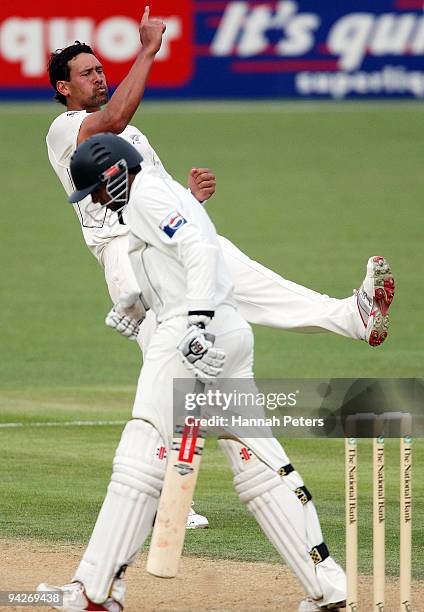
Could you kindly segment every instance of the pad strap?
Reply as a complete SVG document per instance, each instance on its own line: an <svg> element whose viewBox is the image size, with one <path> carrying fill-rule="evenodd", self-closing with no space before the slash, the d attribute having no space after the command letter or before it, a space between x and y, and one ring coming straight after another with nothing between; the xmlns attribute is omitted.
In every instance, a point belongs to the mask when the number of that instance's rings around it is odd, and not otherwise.
<svg viewBox="0 0 424 612"><path fill-rule="evenodd" d="M312 500L312 496L307 487L303 485L304 486L300 486L295 489L295 493L298 498L303 505L307 503Z"/></svg>
<svg viewBox="0 0 424 612"><path fill-rule="evenodd" d="M329 557L330 555L327 545L323 541L322 543L314 547L309 553L314 564L317 565Z"/></svg>
<svg viewBox="0 0 424 612"><path fill-rule="evenodd" d="M294 468L291 463L281 467L278 471L278 474L282 477L286 476L291 473L295 471Z"/></svg>

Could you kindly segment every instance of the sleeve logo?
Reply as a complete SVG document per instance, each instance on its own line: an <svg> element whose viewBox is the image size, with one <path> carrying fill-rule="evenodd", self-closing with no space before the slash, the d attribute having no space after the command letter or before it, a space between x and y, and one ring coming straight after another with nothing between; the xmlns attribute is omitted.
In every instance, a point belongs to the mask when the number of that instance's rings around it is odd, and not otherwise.
<svg viewBox="0 0 424 612"><path fill-rule="evenodd" d="M172 238L177 230L187 223L186 219L177 211L174 211L168 215L160 224L160 228L171 238Z"/></svg>

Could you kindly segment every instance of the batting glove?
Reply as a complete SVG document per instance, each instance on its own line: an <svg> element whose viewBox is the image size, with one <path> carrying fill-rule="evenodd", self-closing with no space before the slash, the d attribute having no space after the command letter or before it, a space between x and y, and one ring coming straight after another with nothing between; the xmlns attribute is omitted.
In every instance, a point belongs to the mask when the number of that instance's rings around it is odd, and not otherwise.
<svg viewBox="0 0 424 612"><path fill-rule="evenodd" d="M177 347L185 366L196 378L206 381L216 378L222 371L224 366L226 355L224 351L213 347L215 336L204 332L204 330L196 325L190 325L185 335Z"/></svg>
<svg viewBox="0 0 424 612"><path fill-rule="evenodd" d="M146 308L142 300L141 294L137 293L128 293L123 296L113 307L106 317L105 324L130 340L136 340L138 335L140 326L146 315Z"/></svg>

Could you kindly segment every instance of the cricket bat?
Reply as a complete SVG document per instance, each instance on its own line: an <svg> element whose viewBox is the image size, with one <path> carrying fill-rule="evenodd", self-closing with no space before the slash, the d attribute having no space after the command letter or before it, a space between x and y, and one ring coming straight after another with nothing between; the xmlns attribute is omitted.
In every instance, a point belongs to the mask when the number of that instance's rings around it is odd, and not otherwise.
<svg viewBox="0 0 424 612"><path fill-rule="evenodd" d="M193 497L200 465L205 439L206 431L197 424L195 425L177 426L168 460L163 489L161 495L155 522L146 566L147 572L155 576L165 578L172 578L176 576L184 542L187 518Z"/></svg>

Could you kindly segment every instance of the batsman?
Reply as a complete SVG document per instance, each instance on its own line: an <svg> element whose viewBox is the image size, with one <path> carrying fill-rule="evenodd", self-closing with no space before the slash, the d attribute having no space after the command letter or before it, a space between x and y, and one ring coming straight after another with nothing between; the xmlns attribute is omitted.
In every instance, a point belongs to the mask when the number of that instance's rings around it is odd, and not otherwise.
<svg viewBox="0 0 424 612"><path fill-rule="evenodd" d="M97 206L105 207L123 219L129 228L129 258L144 300L155 316L157 324L141 370L131 419L125 427L115 455L110 483L87 548L70 584L60 587L41 584L38 590L56 590L63 594L63 611L99 610L122 612L124 605L124 571L135 559L152 528L164 480L167 450L173 435L172 410L174 380L191 378L206 382L222 377L253 380L253 336L250 326L237 311L232 283L215 229L205 210L188 191L166 174L160 175L144 162L136 148L118 135L102 133L90 137L77 148L71 159L70 170L75 190L69 199L74 203L89 195ZM224 437L218 441L234 472L234 484L241 500L253 514L264 532L303 586L307 597L299 603L298 612L341 609L345 607L346 583L344 572L331 556L325 544L311 494L276 438L240 439Z"/></svg>

